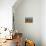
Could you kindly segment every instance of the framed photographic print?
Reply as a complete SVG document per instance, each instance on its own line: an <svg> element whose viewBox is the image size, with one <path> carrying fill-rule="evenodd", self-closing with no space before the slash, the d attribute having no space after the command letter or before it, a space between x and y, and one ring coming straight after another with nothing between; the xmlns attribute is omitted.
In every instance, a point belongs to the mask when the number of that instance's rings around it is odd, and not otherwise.
<svg viewBox="0 0 46 46"><path fill-rule="evenodd" d="M33 23L33 17L25 17L25 23Z"/></svg>

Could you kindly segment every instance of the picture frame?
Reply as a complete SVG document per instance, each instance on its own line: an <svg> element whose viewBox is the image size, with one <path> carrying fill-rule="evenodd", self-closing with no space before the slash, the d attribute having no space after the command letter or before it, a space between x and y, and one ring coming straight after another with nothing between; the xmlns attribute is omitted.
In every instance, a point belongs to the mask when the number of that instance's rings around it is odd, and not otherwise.
<svg viewBox="0 0 46 46"><path fill-rule="evenodd" d="M25 23L33 23L33 17L25 17Z"/></svg>

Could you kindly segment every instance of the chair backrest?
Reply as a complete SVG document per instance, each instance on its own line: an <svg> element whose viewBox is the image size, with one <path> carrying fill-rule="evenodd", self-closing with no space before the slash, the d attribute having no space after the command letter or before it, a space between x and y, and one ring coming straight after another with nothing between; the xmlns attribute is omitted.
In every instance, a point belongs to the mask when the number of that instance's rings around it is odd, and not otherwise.
<svg viewBox="0 0 46 46"><path fill-rule="evenodd" d="M26 40L25 42L25 46L35 46L35 43L31 40Z"/></svg>
<svg viewBox="0 0 46 46"><path fill-rule="evenodd" d="M22 39L22 33L15 33L15 37L14 35L15 38L16 46L21 46L22 45L22 41L23 37Z"/></svg>

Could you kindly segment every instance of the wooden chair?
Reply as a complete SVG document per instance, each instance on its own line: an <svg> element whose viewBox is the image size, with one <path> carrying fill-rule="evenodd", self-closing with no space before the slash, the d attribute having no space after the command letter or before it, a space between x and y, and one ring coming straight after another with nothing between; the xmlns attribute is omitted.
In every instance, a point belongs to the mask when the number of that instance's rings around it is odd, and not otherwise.
<svg viewBox="0 0 46 46"><path fill-rule="evenodd" d="M22 33L15 33L14 39L15 39L16 46L21 46L22 44Z"/></svg>
<svg viewBox="0 0 46 46"><path fill-rule="evenodd" d="M25 46L35 46L35 43L31 40L26 40L25 42Z"/></svg>

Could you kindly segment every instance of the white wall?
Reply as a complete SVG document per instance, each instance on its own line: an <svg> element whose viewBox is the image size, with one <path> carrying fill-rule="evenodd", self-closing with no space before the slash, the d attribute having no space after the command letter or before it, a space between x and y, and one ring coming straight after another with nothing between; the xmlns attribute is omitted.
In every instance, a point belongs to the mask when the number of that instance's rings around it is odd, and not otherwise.
<svg viewBox="0 0 46 46"><path fill-rule="evenodd" d="M41 16L42 14L41 19L41 36L42 40L41 38L42 42L42 46L46 46L46 0L42 0L41 3Z"/></svg>
<svg viewBox="0 0 46 46"><path fill-rule="evenodd" d="M46 46L46 0L41 0L41 2L40 2L40 0L29 0L30 2L27 3L26 1L28 1L27 0L23 3L22 1L21 5L18 5L17 9L16 6L14 5L14 9L16 10L14 12L16 16L15 16L15 28L21 31L20 32L23 32L24 33L24 36L27 36L26 34L30 34L28 35L28 39L30 36L29 35L31 35L31 38L34 38L34 40L36 40L37 41L37 45L40 46L38 45L41 42L42 46ZM24 19L25 19L25 17L28 17L29 16L29 17L33 17L33 20L34 20L33 24L26 24L24 22L25 21ZM41 6L40 6L40 3L41 3ZM40 39L41 41L39 41ZM41 26L41 29L40 26ZM42 13L40 14L40 13ZM37 35L37 34L39 34ZM40 35L42 35L40 36ZM39 43L38 42L39 41ZM41 9L40 8L41 8ZM40 12L41 11L41 12ZM39 33L38 33L39 32ZM37 34L36 33L37 33Z"/></svg>
<svg viewBox="0 0 46 46"><path fill-rule="evenodd" d="M16 7L14 8L15 12L14 11L15 23L15 30L16 28L19 32L23 32L25 38L28 37L26 38L31 39L35 41L36 45L37 46L41 46L41 22L40 24L41 18L40 19L41 15L41 0L23 0L23 2L19 5L18 5L17 9ZM33 23L25 23L25 17L33 17ZM15 6L15 5L14 4L14 6Z"/></svg>
<svg viewBox="0 0 46 46"><path fill-rule="evenodd" d="M0 0L0 27L6 27L10 29L12 28L12 8L13 4L17 1L15 0Z"/></svg>

